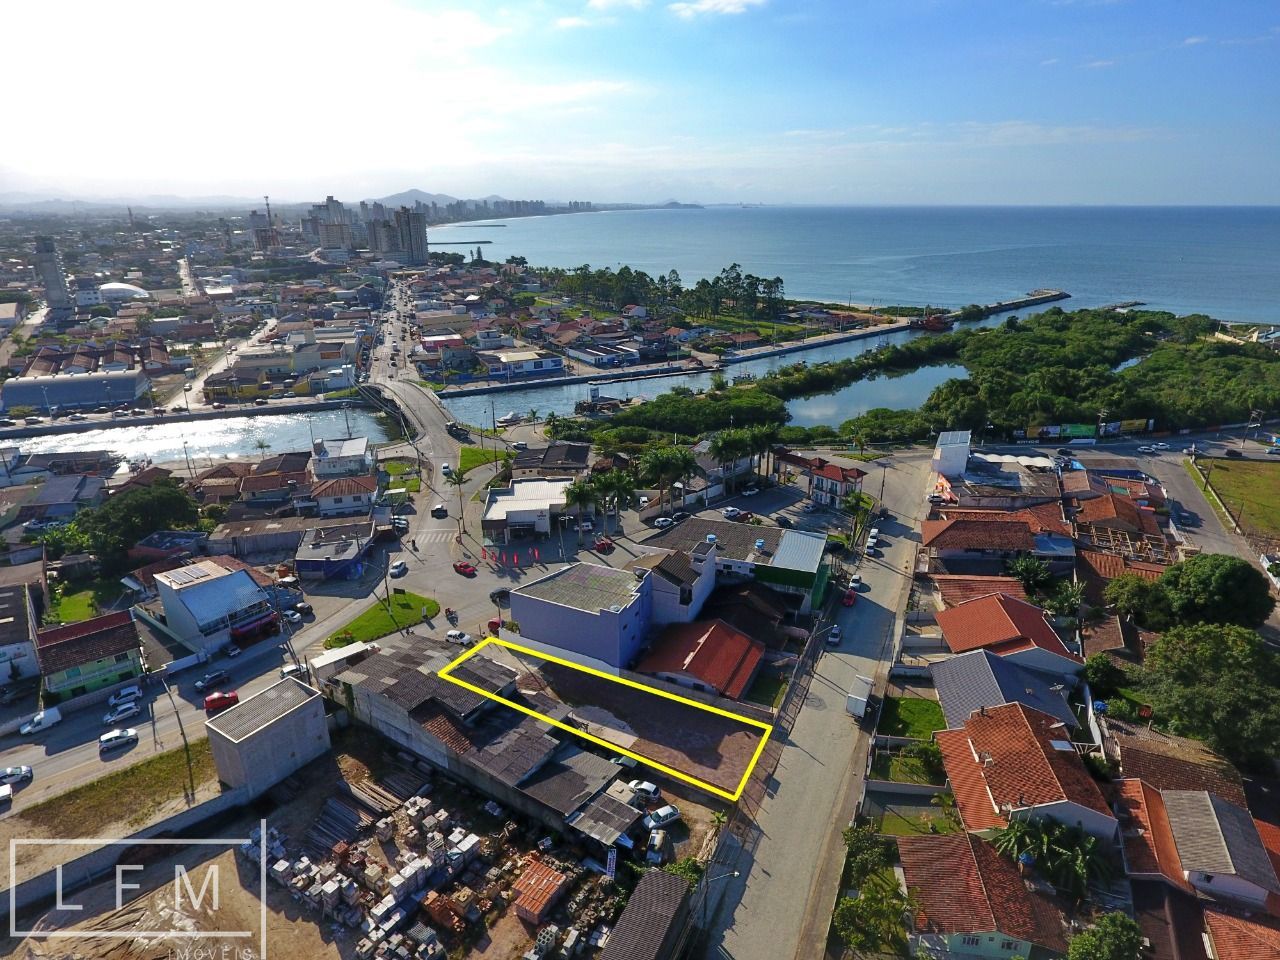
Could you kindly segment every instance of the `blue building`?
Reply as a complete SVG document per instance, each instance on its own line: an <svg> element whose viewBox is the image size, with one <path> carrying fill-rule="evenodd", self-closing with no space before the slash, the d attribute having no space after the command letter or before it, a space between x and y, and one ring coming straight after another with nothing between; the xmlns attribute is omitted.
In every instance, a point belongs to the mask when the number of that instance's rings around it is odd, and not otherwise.
<svg viewBox="0 0 1280 960"><path fill-rule="evenodd" d="M295 554L295 568L299 578L312 580L337 578L356 579L364 574L366 555L374 540L374 525L372 520L363 520L341 525L311 528L305 532Z"/></svg>
<svg viewBox="0 0 1280 960"><path fill-rule="evenodd" d="M510 599L511 619L518 623L520 636L534 646L594 668L614 670L631 667L638 658L651 627L653 602L651 574L648 570L623 570L587 563L576 563L512 590Z"/></svg>

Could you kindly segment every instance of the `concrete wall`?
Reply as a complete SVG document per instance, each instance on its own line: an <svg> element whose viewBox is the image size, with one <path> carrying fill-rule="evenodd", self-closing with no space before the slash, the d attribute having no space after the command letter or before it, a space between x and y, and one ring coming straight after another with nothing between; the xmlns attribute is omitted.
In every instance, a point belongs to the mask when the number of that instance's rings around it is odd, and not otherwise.
<svg viewBox="0 0 1280 960"><path fill-rule="evenodd" d="M1236 876L1213 873L1211 881L1206 874L1196 871L1190 871L1187 875L1191 885L1215 898L1223 898L1259 906L1265 902L1268 893L1252 883Z"/></svg>
<svg viewBox="0 0 1280 960"><path fill-rule="evenodd" d="M330 739L324 713L324 700L317 695L238 742L230 740L213 726L206 724L214 761L220 780L233 788L245 788L251 797L257 797L311 760L330 750Z"/></svg>
<svg viewBox="0 0 1280 960"><path fill-rule="evenodd" d="M652 589L652 575L640 584L638 595L618 612L607 609L591 612L553 603L517 592L511 594L511 619L520 624L520 632L524 637L558 649L569 655L577 654L606 662L614 667L625 667L632 663L643 646L652 618Z"/></svg>
<svg viewBox="0 0 1280 960"><path fill-rule="evenodd" d="M653 595L652 606L652 622L655 626L678 622L686 623L696 619L703 605L715 586L714 566L705 564L692 588L690 601L687 606L680 603L681 588L655 573L650 575Z"/></svg>
<svg viewBox="0 0 1280 960"><path fill-rule="evenodd" d="M1118 823L1115 818L1072 802L1039 805L1028 812L1033 817L1052 819L1067 826L1077 827L1107 843L1113 843L1117 835ZM1026 814L1014 814L1015 818Z"/></svg>

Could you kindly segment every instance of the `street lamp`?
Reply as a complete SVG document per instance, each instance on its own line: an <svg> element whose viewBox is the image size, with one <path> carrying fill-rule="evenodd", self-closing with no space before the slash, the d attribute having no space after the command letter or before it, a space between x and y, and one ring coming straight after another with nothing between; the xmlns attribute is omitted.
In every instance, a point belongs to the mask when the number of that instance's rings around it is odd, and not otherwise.
<svg viewBox="0 0 1280 960"><path fill-rule="evenodd" d="M703 886L704 890L702 903L701 920L700 926L705 930L707 923L707 905L710 898L710 888L711 884L721 880L732 878L737 878L741 875L739 871L735 870L716 877L704 878Z"/></svg>

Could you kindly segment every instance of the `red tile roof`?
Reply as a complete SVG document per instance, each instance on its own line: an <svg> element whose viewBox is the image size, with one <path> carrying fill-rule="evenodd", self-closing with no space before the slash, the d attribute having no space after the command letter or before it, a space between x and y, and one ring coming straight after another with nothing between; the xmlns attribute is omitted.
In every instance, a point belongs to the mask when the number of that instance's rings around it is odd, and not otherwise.
<svg viewBox="0 0 1280 960"><path fill-rule="evenodd" d="M1014 863L1002 857L990 843L966 832L952 835L899 837L898 845L907 887L920 901L915 927L922 932L931 931L947 935L997 933L1056 951L1066 950L1065 923L1061 909L1048 897L1028 888Z"/></svg>
<svg viewBox="0 0 1280 960"><path fill-rule="evenodd" d="M985 522L1025 522L1033 534L1048 532L1068 537L1072 535L1071 525L1063 516L1059 502L1040 504L1015 510L961 508L950 506L942 506L940 514L943 519L952 520L971 520Z"/></svg>
<svg viewBox="0 0 1280 960"><path fill-rule="evenodd" d="M130 609L104 615L80 622L38 631L36 637L37 657L43 676L140 648L141 642Z"/></svg>
<svg viewBox="0 0 1280 960"><path fill-rule="evenodd" d="M813 475L839 482L853 482L866 476L866 472L857 468L847 467L842 467L819 458L810 469Z"/></svg>
<svg viewBox="0 0 1280 960"><path fill-rule="evenodd" d="M651 651L636 668L638 672L650 674L667 673L672 674L685 673L713 688L722 695L737 699L744 693L763 657L765 646L721 620L717 620L670 625L660 636Z"/></svg>
<svg viewBox="0 0 1280 960"><path fill-rule="evenodd" d="M1280 960L1280 921L1256 913L1248 918L1229 913L1217 906L1206 903L1204 907L1205 922L1217 960Z"/></svg>
<svg viewBox="0 0 1280 960"><path fill-rule="evenodd" d="M947 574L931 574L930 577L945 606L952 607L967 601L999 593L1021 600L1027 600L1025 591L1020 582L1014 578L1001 576L971 576Z"/></svg>
<svg viewBox="0 0 1280 960"><path fill-rule="evenodd" d="M1076 553L1077 573L1086 587L1086 599L1094 606L1101 606L1103 602L1103 592L1108 582L1126 573L1132 573L1150 581L1156 580L1166 568L1163 564L1134 560L1118 555L1080 547Z"/></svg>
<svg viewBox="0 0 1280 960"><path fill-rule="evenodd" d="M922 524L922 544L925 548L956 550L992 550L1029 551L1035 548L1034 538L1026 521L960 519L956 520L925 520Z"/></svg>
<svg viewBox="0 0 1280 960"><path fill-rule="evenodd" d="M1139 507L1136 503L1127 497L1109 493L1099 497L1080 501L1074 518L1078 521L1125 530L1132 533L1159 534L1159 528L1153 511Z"/></svg>
<svg viewBox="0 0 1280 960"><path fill-rule="evenodd" d="M1112 814L1099 788L1070 744L1069 731L1064 731L1054 718L1016 702L972 713L962 729L938 735L948 776L952 780L957 803L967 829L978 830L1000 823L998 810L1019 809L1068 801L1108 816ZM964 781L964 787L955 786L956 781ZM955 736L960 733L967 743Z"/></svg>
<svg viewBox="0 0 1280 960"><path fill-rule="evenodd" d="M1192 889L1184 878L1181 864L1161 793L1138 779L1125 778L1114 782L1113 791L1121 822L1121 836L1127 872L1132 875L1154 875L1190 893Z"/></svg>
<svg viewBox="0 0 1280 960"><path fill-rule="evenodd" d="M1163 733L1138 724L1107 718L1105 723L1108 752L1116 760L1120 773L1126 778L1139 778L1157 790L1204 790L1245 809L1248 805L1240 774L1230 762L1214 753L1201 742Z"/></svg>
<svg viewBox="0 0 1280 960"><path fill-rule="evenodd" d="M1006 594L993 594L989 596L969 600L937 613L936 620L950 651L957 653L978 649L987 649L1000 656L1037 647L1079 663L1081 658L1069 651L1048 621L1042 609L1028 602Z"/></svg>
<svg viewBox="0 0 1280 960"><path fill-rule="evenodd" d="M311 496L317 499L323 497L348 496L363 494L371 494L377 491L377 480L370 476L357 476L355 477L340 477L315 483L311 489Z"/></svg>

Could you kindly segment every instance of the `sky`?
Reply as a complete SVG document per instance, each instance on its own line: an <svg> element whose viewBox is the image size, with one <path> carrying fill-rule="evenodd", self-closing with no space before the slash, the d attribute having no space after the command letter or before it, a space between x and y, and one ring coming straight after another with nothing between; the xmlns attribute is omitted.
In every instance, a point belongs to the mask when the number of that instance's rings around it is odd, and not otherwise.
<svg viewBox="0 0 1280 960"><path fill-rule="evenodd" d="M169 0L5 4L6 121L8 148L0 152L0 193L92 197L272 195L273 201L374 198L413 187L456 196L567 200L881 204L1278 204L1280 197L1280 10L1274 0L553 0L305 0L221 0L216 4L174 4Z"/></svg>

